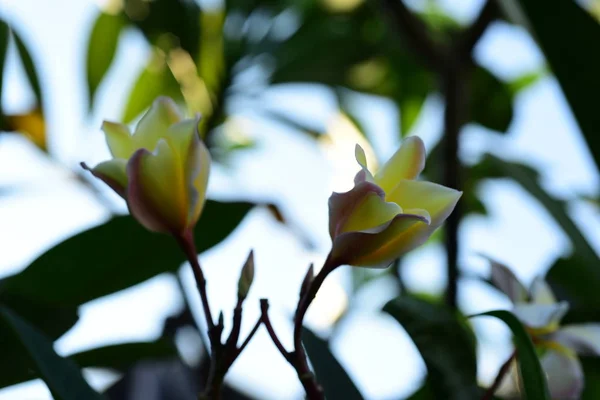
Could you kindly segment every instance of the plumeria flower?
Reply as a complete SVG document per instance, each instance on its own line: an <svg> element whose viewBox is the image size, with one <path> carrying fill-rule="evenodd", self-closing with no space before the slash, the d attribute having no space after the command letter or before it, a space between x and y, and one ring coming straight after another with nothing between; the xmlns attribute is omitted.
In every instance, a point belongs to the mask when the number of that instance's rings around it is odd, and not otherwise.
<svg viewBox="0 0 600 400"><path fill-rule="evenodd" d="M141 224L151 231L169 233L180 237L188 234L198 220L205 202L211 158L198 133L198 119L184 119L174 101L165 97L159 97L139 122L133 134L126 125L105 121L102 126L113 159L101 163L92 169L83 164L81 165L90 171L126 200L130 212Z"/></svg>
<svg viewBox="0 0 600 400"><path fill-rule="evenodd" d="M373 175L367 167L365 154L361 146L356 146L355 155L361 169L356 176L354 188L346 193L333 193L329 200L329 230L333 243L331 254L331 262L338 265L345 264L368 267L386 267L396 258L424 243L451 213L463 192L430 182L416 180L425 166L426 154L424 144L419 137L413 136L405 139L400 148L383 167Z"/></svg>
<svg viewBox="0 0 600 400"><path fill-rule="evenodd" d="M568 303L563 301L557 301L550 287L541 277L537 277L528 290L520 283L512 271L501 263L491 260L492 269L491 280L494 285L507 295L513 304L512 312L517 316L530 334L534 344L541 354L540 362L547 376L549 390L553 399L565 400L570 399L579 399L584 386L584 374L577 354L600 356L600 324L592 323L560 326L560 321L569 309ZM511 377L506 379L501 388L501 394L509 397L518 395L519 387L516 365L511 372Z"/></svg>

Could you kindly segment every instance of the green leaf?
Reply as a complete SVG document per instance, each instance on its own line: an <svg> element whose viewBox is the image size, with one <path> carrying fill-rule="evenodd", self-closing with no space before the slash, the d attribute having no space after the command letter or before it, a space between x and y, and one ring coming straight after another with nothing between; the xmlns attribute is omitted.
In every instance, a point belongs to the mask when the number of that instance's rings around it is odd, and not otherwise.
<svg viewBox="0 0 600 400"><path fill-rule="evenodd" d="M36 65L33 60L31 55L25 44L20 36L13 29L13 34L15 41L18 53L21 59L29 84L30 84L36 98L37 103L41 109L43 107L43 102L42 91L39 78L39 74L37 70Z"/></svg>
<svg viewBox="0 0 600 400"><path fill-rule="evenodd" d="M177 358L177 353L175 346L170 341L163 339L153 342L139 342L118 344L89 350L68 356L82 368L93 367L110 369L121 372L124 372L139 361L148 360L154 361L169 358ZM4 351L3 353L3 362L0 366L0 387L4 387L24 382L39 377L28 367L15 368L14 364L8 366L9 359L4 358ZM18 357L11 358L17 361L17 366L22 358L22 354L17 354Z"/></svg>
<svg viewBox="0 0 600 400"><path fill-rule="evenodd" d="M135 285L162 273L176 271L184 261L184 255L170 236L148 232L130 216L120 216L112 219L106 223L86 231L66 240L43 254L22 272L3 281L0 290L0 295L19 295L45 302L67 306L78 305ZM246 202L226 203L208 200L195 230L195 239L198 252L202 252L221 242L235 229L248 212L254 205Z"/></svg>
<svg viewBox="0 0 600 400"><path fill-rule="evenodd" d="M598 264L589 264L576 254L568 258L561 258L557 260L549 270L547 274L546 279L559 299L568 301L571 308L564 321L567 322L588 322L592 321L596 322L600 316L600 298L598 295L598 289L600 286L600 269Z"/></svg>
<svg viewBox="0 0 600 400"><path fill-rule="evenodd" d="M509 13L514 9L522 12L517 15L530 30L543 51L550 66L562 88L597 165L600 169L600 116L597 104L597 97L600 92L600 81L597 76L600 69L600 55L596 45L600 40L600 24L575 1L547 0L514 0L501 2Z"/></svg>
<svg viewBox="0 0 600 400"><path fill-rule="evenodd" d="M20 346L31 360L33 365L52 393L54 398L58 400L102 399L102 396L89 387L76 364L71 360L60 357L54 350L52 341L46 337L33 326L19 316L15 312L4 306L0 306L0 323L6 330L10 330L17 339Z"/></svg>
<svg viewBox="0 0 600 400"><path fill-rule="evenodd" d="M485 68L477 67L473 72L471 84L470 117L472 121L492 130L499 132L507 132L513 117L513 94L510 86L501 81Z"/></svg>
<svg viewBox="0 0 600 400"><path fill-rule="evenodd" d="M183 99L180 86L166 62L165 57L156 51L151 58L148 65L142 71L130 92L128 101L126 105L122 119L124 123L129 123L150 106L156 97L163 96L169 96L179 103Z"/></svg>
<svg viewBox="0 0 600 400"><path fill-rule="evenodd" d="M328 400L352 400L364 398L350 377L331 352L328 341L322 339L317 336L307 328L303 328L302 337L302 341L305 347L319 383L324 389L325 395Z"/></svg>
<svg viewBox="0 0 600 400"><path fill-rule="evenodd" d="M200 9L196 1L182 0L156 0L152 1L142 0L125 0L125 14L131 22L141 30L149 42L167 51L176 47L181 47L195 58L199 53L199 43L201 35L200 26Z"/></svg>
<svg viewBox="0 0 600 400"><path fill-rule="evenodd" d="M521 323L511 312L499 310L501 311L492 311L475 315L471 317L489 316L497 318L503 321L512 331L518 359L525 397L528 400L550 400L546 379L535 349L530 337Z"/></svg>
<svg viewBox="0 0 600 400"><path fill-rule="evenodd" d="M600 358L596 357L584 356L579 356L584 371L585 379L585 384L583 392L581 395L581 400L596 400L600 398Z"/></svg>
<svg viewBox="0 0 600 400"><path fill-rule="evenodd" d="M432 303L408 296L400 296L387 303L383 309L401 324L407 332L419 350L427 366L431 388L437 399L475 399L479 393L477 382L477 371L475 345L475 339L472 333L461 316L456 314L444 305Z"/></svg>
<svg viewBox="0 0 600 400"><path fill-rule="evenodd" d="M535 84L539 82L539 80L545 77L548 73L547 68L543 68L536 71L525 73L510 81L509 86L513 96Z"/></svg>
<svg viewBox="0 0 600 400"><path fill-rule="evenodd" d="M0 123L3 115L1 108L2 102L2 90L4 74L4 68L7 50L9 41L10 33L10 28L5 22L0 19Z"/></svg>
<svg viewBox="0 0 600 400"><path fill-rule="evenodd" d="M398 105L400 112L400 130L402 137L408 136L411 130L417 121L427 97L428 92L424 92L420 93L415 93L409 96L404 97L398 100Z"/></svg>
<svg viewBox="0 0 600 400"><path fill-rule="evenodd" d="M86 66L89 101L89 109L93 108L94 97L95 93L107 71L110 67L116 53L120 34L125 25L125 20L121 14L115 15L101 12L98 16L95 22L90 35L87 49Z"/></svg>

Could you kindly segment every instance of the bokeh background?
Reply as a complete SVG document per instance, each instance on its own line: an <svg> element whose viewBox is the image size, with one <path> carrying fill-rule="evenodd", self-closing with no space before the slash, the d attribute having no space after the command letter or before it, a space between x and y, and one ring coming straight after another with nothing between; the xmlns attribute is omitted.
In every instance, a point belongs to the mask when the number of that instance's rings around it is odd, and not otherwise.
<svg viewBox="0 0 600 400"><path fill-rule="evenodd" d="M388 159L406 135L420 135L430 153L425 176L442 183L447 166L439 145L444 133L444 97L437 76L412 48L388 11L367 0L239 1L132 0L125 3L84 0L0 0L0 18L14 31L2 63L0 159L0 278L20 273L45 252L70 237L127 212L124 202L81 170L79 162L96 163L110 156L100 129L102 119L134 123L157 95L171 95L190 111L204 114L203 131L215 160L208 197L220 201L245 201L256 204L233 221L228 210L210 220L215 225L225 218L229 230L201 255L212 303L231 319L239 270L251 248L256 252L256 278L245 307L243 329L248 332L259 314L258 298L270 298L272 320L284 344L291 344L291 320L302 278L310 262L320 265L328 252L327 199L331 192L349 190L358 167L354 159L354 144L362 144L373 167ZM597 268L600 235L598 155L585 122L574 115L568 101L541 48L531 32L499 9L472 51L473 70L467 96L470 101L459 139L463 212L458 232L458 306L465 314L510 307L508 300L485 281L490 271L482 253L507 263L525 283L548 271L560 258L574 263L577 256L589 256L577 276L584 280L586 268ZM380 308L403 291L441 297L448 283L446 248L442 232L386 271L340 269L329 278L309 312L306 325L323 340L366 399L405 399L421 386L427 367L402 327ZM95 290L102 295L77 303L80 318L56 337L55 350L63 356L120 343L174 341L182 362L154 363L156 376L185 376L203 361L203 320L190 271L177 258L162 270L142 274L135 284ZM301 398L301 386L262 328L227 376L227 383L238 393L261 399ZM484 0L405 1L440 43L449 43L480 16ZM499 322L483 320L472 322L478 338L478 379L483 385L492 381L498 368L511 352L509 331ZM119 368L86 368L83 373L95 389L117 391L133 374L134 359L153 358L163 350L149 347L120 360ZM111 231L75 258L82 277L99 253L118 258L131 241L151 258L156 250L123 233ZM52 397L42 381L23 379L0 390L0 399L44 399ZM29 292L64 290L31 274ZM86 291L82 281L69 281L57 265L56 279ZM89 272L119 283L116 270ZM597 2L572 3L594 14ZM208 238L216 227L201 222ZM139 393L116 398L156 398ZM189 384L171 377L169 387ZM144 257L130 268L143 271ZM563 30L579 30L567 22ZM589 103L598 97L587 93Z"/></svg>

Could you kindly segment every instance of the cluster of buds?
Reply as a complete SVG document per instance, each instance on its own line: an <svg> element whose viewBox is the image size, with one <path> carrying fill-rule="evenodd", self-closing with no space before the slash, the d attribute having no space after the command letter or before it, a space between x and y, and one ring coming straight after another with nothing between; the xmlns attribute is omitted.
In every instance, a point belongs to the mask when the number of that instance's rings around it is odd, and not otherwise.
<svg viewBox="0 0 600 400"><path fill-rule="evenodd" d="M185 119L173 101L167 98L158 98L140 121L133 133L123 124L104 122L102 127L113 158L94 167L82 166L104 182L125 200L132 216L150 231L170 234L177 239L192 265L206 315L213 358L212 385L209 381L206 397L217 396L223 376L261 324L265 325L280 350L295 368L310 398L322 398L322 394L308 368L306 356L299 340L304 314L328 273L342 265L379 268L386 267L398 257L424 243L452 212L462 193L434 183L416 180L424 167L426 157L423 142L417 137L409 137L387 163L373 175L368 169L364 151L357 145L355 154L361 169L356 176L354 188L346 193L333 193L329 201L329 229L332 241L332 247L324 268L314 277L311 268L303 284L295 321L295 350L287 353L274 333L267 314L268 304L265 299L261 303L262 315L249 336L241 346L237 347L243 302L247 295L254 276L254 260L251 253L242 271L238 286L238 303L234 312L234 324L231 334L225 343L220 342L223 328L222 313L216 324L212 317L205 288L206 282L196 254L192 232L205 204L211 157L198 132L199 118Z"/></svg>

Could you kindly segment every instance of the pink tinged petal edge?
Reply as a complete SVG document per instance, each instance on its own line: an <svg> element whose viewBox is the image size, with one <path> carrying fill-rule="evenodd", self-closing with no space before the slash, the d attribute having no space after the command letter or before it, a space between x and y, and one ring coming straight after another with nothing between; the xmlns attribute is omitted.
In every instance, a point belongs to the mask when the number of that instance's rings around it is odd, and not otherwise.
<svg viewBox="0 0 600 400"><path fill-rule="evenodd" d="M139 149L132 156L127 166L127 173L129 180L127 191L127 203L131 214L143 225L148 229L155 232L179 234L179 232L175 232L169 225L168 221L165 221L159 211L154 209L152 205L152 201L148 199L148 197L141 182L141 165L143 158L152 154L146 149Z"/></svg>
<svg viewBox="0 0 600 400"><path fill-rule="evenodd" d="M375 175L375 182L386 191L391 191L401 179L413 180L417 178L425 167L426 155L426 150L423 141L417 136L410 136L403 140L400 148L396 152L382 167Z"/></svg>
<svg viewBox="0 0 600 400"><path fill-rule="evenodd" d="M550 340L555 341L564 346L572 349L579 354L600 356L600 324L596 323L588 323L584 324L576 324L564 326L550 337Z"/></svg>
<svg viewBox="0 0 600 400"><path fill-rule="evenodd" d="M568 311L569 307L568 303L563 301L558 303L552 304L515 303L515 305L512 311L522 323L531 328L546 328L555 325L557 327L560 321Z"/></svg>
<svg viewBox="0 0 600 400"><path fill-rule="evenodd" d="M485 258L490 262L491 270L491 281L498 289L508 296L513 303L525 302L527 299L527 291L511 270L505 265L485 255L480 255Z"/></svg>
<svg viewBox="0 0 600 400"><path fill-rule="evenodd" d="M569 400L578 400L584 387L584 376L582 367L578 357L568 351L549 349L542 357L540 361L543 369L547 376L548 386L552 399Z"/></svg>
<svg viewBox="0 0 600 400"><path fill-rule="evenodd" d="M332 240L336 237L355 208L371 193L375 193L383 198L385 195L382 189L370 182L365 181L356 185L354 188L347 192L341 193L333 192L328 201L329 209L329 232Z"/></svg>
<svg viewBox="0 0 600 400"><path fill-rule="evenodd" d="M101 180L120 196L124 199L126 199L126 188L120 183L116 180L91 168L85 163L81 162L79 166L93 174L92 175Z"/></svg>
<svg viewBox="0 0 600 400"><path fill-rule="evenodd" d="M344 264L375 268L384 268L401 255L421 245L429 236L428 234L419 234L419 229L426 228L429 221L421 215L399 214L390 221L372 229L361 231L343 233L334 238L330 257L332 262L339 265Z"/></svg>

